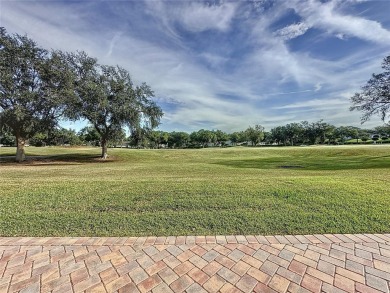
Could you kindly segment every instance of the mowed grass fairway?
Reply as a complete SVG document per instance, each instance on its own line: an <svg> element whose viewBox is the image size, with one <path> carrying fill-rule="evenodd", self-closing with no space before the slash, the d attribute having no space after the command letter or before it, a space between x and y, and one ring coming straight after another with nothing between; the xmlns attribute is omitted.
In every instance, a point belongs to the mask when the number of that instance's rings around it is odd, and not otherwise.
<svg viewBox="0 0 390 293"><path fill-rule="evenodd" d="M0 166L0 236L112 236L175 235L258 234L368 233L390 232L390 145L358 146L254 148L246 147L224 148L210 148L195 150L150 150L108 149L112 159L104 163L97 158L101 150L97 148L26 148L29 156L45 156L38 160L20 164L13 163L6 156L14 154L15 148L0 148L1 159Z"/></svg>

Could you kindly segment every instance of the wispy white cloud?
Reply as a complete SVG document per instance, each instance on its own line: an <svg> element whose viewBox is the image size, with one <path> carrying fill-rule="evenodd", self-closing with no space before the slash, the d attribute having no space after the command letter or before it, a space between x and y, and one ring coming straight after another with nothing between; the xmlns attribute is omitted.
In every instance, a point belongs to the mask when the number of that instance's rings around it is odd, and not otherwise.
<svg viewBox="0 0 390 293"><path fill-rule="evenodd" d="M336 32L335 37L342 40L346 39L346 38L345 34L341 33L337 33Z"/></svg>
<svg viewBox="0 0 390 293"><path fill-rule="evenodd" d="M108 51L106 55L107 57L111 57L112 53L116 43L118 42L123 34L122 32L117 32L113 37L110 42Z"/></svg>
<svg viewBox="0 0 390 293"><path fill-rule="evenodd" d="M278 30L275 32L275 36L279 37L284 40L289 40L295 38L304 34L309 28L309 26L302 22L301 22L294 24L290 25Z"/></svg>
<svg viewBox="0 0 390 293"><path fill-rule="evenodd" d="M231 21L235 14L237 4L233 2L224 2L220 4L211 4L204 2L192 2L188 1L178 2L173 6L168 2L157 0L155 1L145 1L151 14L163 21L163 23L173 31L172 26L175 22L179 22L186 30L193 32L201 32L207 30L216 30L225 31L229 28Z"/></svg>
<svg viewBox="0 0 390 293"><path fill-rule="evenodd" d="M180 12L180 16L178 18L184 25L187 29L194 32L198 32L203 31L209 29L217 29L222 31L226 31L229 27L235 12L236 4L227 2L220 5L208 5L201 2L193 2L188 6L187 6Z"/></svg>
<svg viewBox="0 0 390 293"><path fill-rule="evenodd" d="M322 98L324 99L314 99L300 102L296 102L277 107L273 107L276 109L284 109L305 108L313 108L319 110L317 109L323 108L332 109L337 108L341 106L344 106L349 107L349 101L346 99L333 98L333 99L327 99Z"/></svg>
<svg viewBox="0 0 390 293"><path fill-rule="evenodd" d="M314 90L303 90L299 91L294 91L284 92L270 93L264 95L271 96L284 95L299 94L304 93L311 92Z"/></svg>
<svg viewBox="0 0 390 293"><path fill-rule="evenodd" d="M314 91L317 92L321 90L322 88L322 84L321 83L317 83L316 85L315 83L315 87Z"/></svg>
<svg viewBox="0 0 390 293"><path fill-rule="evenodd" d="M307 24L312 27L317 27L340 36L340 34L347 35L382 44L390 44L390 31L384 28L380 22L360 17L346 14L341 11L340 7L343 2L335 0L322 3L318 1L310 0L300 1L302 0L296 0L292 1L286 1L285 4L294 9L302 16Z"/></svg>

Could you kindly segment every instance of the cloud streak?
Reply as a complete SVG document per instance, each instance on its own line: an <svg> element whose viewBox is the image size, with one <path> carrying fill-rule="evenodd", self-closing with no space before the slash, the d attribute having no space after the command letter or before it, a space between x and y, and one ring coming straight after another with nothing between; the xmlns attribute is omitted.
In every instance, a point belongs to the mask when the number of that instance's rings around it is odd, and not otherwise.
<svg viewBox="0 0 390 293"><path fill-rule="evenodd" d="M346 35L381 44L390 44L390 31L382 26L382 24L377 21L367 19L358 16L343 14L341 11L341 1L331 1L321 4L317 1L312 0L302 1L295 0L286 2L290 7L295 9L305 20L309 26L323 29L340 37ZM349 4L354 1L349 1Z"/></svg>
<svg viewBox="0 0 390 293"><path fill-rule="evenodd" d="M309 29L309 26L302 22L294 24L285 27L275 32L275 36L279 37L283 40L288 40L293 39L302 35Z"/></svg>

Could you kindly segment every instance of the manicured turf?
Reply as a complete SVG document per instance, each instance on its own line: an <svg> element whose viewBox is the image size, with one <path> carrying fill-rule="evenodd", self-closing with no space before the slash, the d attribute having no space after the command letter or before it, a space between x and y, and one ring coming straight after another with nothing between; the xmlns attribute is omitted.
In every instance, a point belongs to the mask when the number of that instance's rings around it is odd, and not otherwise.
<svg viewBox="0 0 390 293"><path fill-rule="evenodd" d="M390 232L390 146L368 146L300 147L274 148L214 148L194 150L148 150L108 149L113 158L105 163L96 158L100 151L96 148L27 148L28 155L43 156L36 160L21 164L12 163L3 156L14 154L14 148L0 148L0 153L3 157L0 165L0 236L109 236L172 235L260 234L371 233Z"/></svg>

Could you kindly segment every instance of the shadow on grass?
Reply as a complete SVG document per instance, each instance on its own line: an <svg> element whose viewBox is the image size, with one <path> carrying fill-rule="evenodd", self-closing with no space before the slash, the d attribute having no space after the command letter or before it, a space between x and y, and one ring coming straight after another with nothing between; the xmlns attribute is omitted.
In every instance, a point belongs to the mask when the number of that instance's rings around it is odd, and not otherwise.
<svg viewBox="0 0 390 293"><path fill-rule="evenodd" d="M30 165L39 166L62 165L75 165L91 163L107 163L115 161L118 161L118 158L111 156L104 160L98 155L94 154L74 153L69 154L43 155L36 155L32 154L30 155L26 155L26 160L20 163L15 162L15 155L4 154L0 156L0 164L15 165Z"/></svg>
<svg viewBox="0 0 390 293"><path fill-rule="evenodd" d="M333 157L308 157L301 159L295 159L290 157L265 158L241 160L227 160L214 163L215 164L236 168L274 169L283 169L306 170L339 170L362 169L390 168L390 155L384 156L369 157L363 156Z"/></svg>

